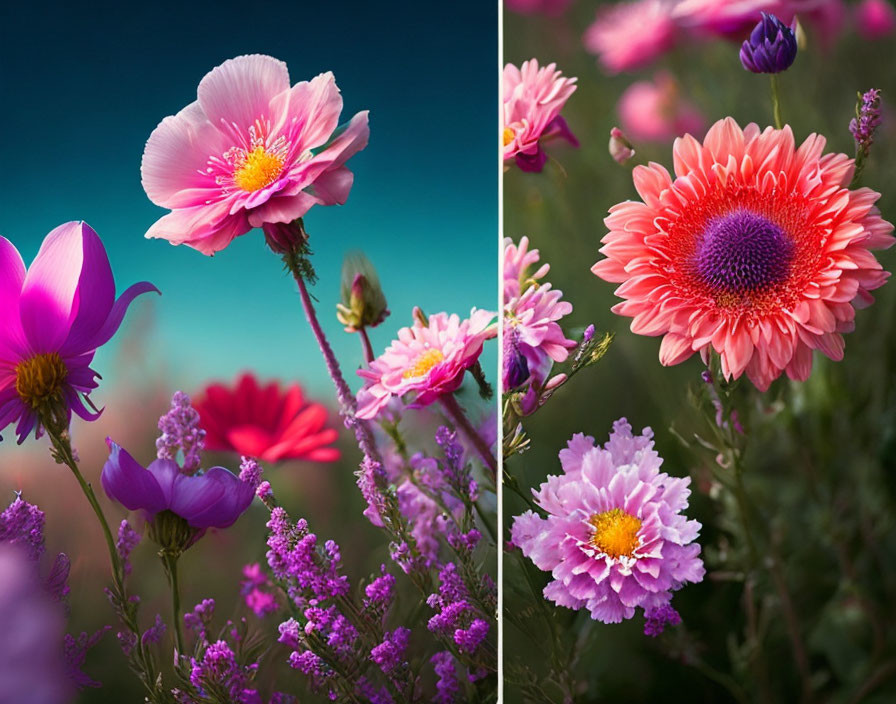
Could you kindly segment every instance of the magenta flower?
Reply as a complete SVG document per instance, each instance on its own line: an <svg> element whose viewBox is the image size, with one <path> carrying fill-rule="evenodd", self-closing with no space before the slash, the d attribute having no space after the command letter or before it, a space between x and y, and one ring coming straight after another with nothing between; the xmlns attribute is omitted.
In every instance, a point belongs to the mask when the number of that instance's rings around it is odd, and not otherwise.
<svg viewBox="0 0 896 704"><path fill-rule="evenodd" d="M652 81L637 81L627 88L619 99L617 110L623 130L628 137L636 141L665 142L687 133L694 134L702 134L705 128L706 122L699 110L681 95L680 86L674 77L666 72L658 72Z"/></svg>
<svg viewBox="0 0 896 704"><path fill-rule="evenodd" d="M676 21L682 26L697 33L702 34L742 39L744 35L760 21L762 11L779 14L785 11L789 2L780 0L682 0L676 4L672 14Z"/></svg>
<svg viewBox="0 0 896 704"><path fill-rule="evenodd" d="M208 73L198 85L197 100L160 123L147 142L142 161L142 183L151 201L172 211L157 221L145 235L150 238L165 238L173 244L186 244L208 255L225 248L235 238L255 227L293 222L315 205L344 204L354 179L344 162L367 145L369 133L367 111L357 113L345 127L337 129L343 102L331 72L291 86L286 64L266 55L250 55L230 59Z"/></svg>
<svg viewBox="0 0 896 704"><path fill-rule="evenodd" d="M526 269L520 270L512 263L522 254L527 267L539 262L538 250L528 250L528 239L523 237L518 248L509 237L505 239L505 263L509 258L511 265L504 268L504 322L502 386L504 391L519 387L531 379L539 386L544 382L554 362L565 362L570 349L576 346L576 341L567 339L557 321L573 311L572 304L562 300L562 292L551 288L551 283L532 285L534 278L526 279ZM545 265L534 272L540 277L547 273L549 266ZM506 295L515 291L517 295L510 297Z"/></svg>
<svg viewBox="0 0 896 704"><path fill-rule="evenodd" d="M543 142L559 136L574 146L578 146L578 142L559 113L576 88L576 78L564 78L554 63L540 68L536 59L531 59L518 68L510 63L504 67L502 87L503 95L503 159L505 163L513 159L521 170L540 173L547 159L547 155L543 148Z"/></svg>
<svg viewBox="0 0 896 704"><path fill-rule="evenodd" d="M646 66L673 47L677 39L678 29L671 15L674 3L667 0L640 0L601 7L598 11L595 21L588 27L583 38L585 49L597 56L600 64L607 73L612 74L634 70Z"/></svg>
<svg viewBox="0 0 896 704"><path fill-rule="evenodd" d="M39 438L46 421L70 423L72 412L86 420L95 420L100 414L86 396L97 387L97 374L90 366L95 352L115 334L129 305L138 294L158 290L146 281L131 286L116 301L114 279L104 247L96 232L83 222L70 222L55 228L47 236L27 272L19 252L9 241L0 236L0 430L15 422L18 442L22 443L33 429Z"/></svg>
<svg viewBox="0 0 896 704"><path fill-rule="evenodd" d="M537 504L548 513L546 519L531 510L513 519L512 541L540 569L552 572L553 579L544 589L544 597L559 605L574 609L588 608L592 618L610 624L631 618L639 607L646 615L669 603L673 593L687 583L701 582L705 572L696 540L701 524L680 514L688 504L690 478L675 478L659 471L662 461L653 448L652 432L649 428L634 436L626 419L618 420L605 446L596 446L593 438L576 433L559 455L564 474L550 477L533 493Z"/></svg>
<svg viewBox="0 0 896 704"><path fill-rule="evenodd" d="M360 369L357 373L367 381L358 395L358 418L374 418L387 404L391 398L413 395L412 407L426 406L459 388L466 371L475 364L481 354L484 341L496 336L495 313L473 308L469 319L462 321L456 314L438 313L430 316L426 325L418 316L413 326L399 329L398 336L381 356L371 362L368 369Z"/></svg>
<svg viewBox="0 0 896 704"><path fill-rule="evenodd" d="M167 511L185 520L190 527L202 531L209 528L225 528L233 524L248 507L254 495L254 488L223 467L215 467L193 475L184 474L174 460L156 459L147 467L143 467L125 450L107 438L110 454L102 470L101 481L107 495L130 510L142 510L151 522L159 514Z"/></svg>

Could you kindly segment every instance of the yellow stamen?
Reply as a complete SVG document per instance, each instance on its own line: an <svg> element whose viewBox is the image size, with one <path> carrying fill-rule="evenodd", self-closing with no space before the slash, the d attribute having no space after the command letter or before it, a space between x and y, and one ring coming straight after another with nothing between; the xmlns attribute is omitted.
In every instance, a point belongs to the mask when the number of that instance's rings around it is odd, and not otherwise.
<svg viewBox="0 0 896 704"><path fill-rule="evenodd" d="M410 378L423 376L429 372L435 365L444 360L444 355L439 349L428 349L419 355L414 361L414 365L403 373L403 378Z"/></svg>
<svg viewBox="0 0 896 704"><path fill-rule="evenodd" d="M641 544L637 534L642 524L639 519L618 508L592 515L588 521L594 529L590 544L612 558L618 558L622 556L631 557L636 548Z"/></svg>
<svg viewBox="0 0 896 704"><path fill-rule="evenodd" d="M503 145L506 146L512 142L515 136L515 133L513 129L509 127L505 127L503 131Z"/></svg>
<svg viewBox="0 0 896 704"><path fill-rule="evenodd" d="M237 168L233 175L233 179L236 186L245 191L251 192L256 191L272 183L280 174L283 168L283 159L279 156L266 150L263 145L258 145L240 157L236 163Z"/></svg>
<svg viewBox="0 0 896 704"><path fill-rule="evenodd" d="M16 378L15 387L20 398L32 408L36 410L55 400L61 399L63 385L68 374L68 370L57 352L38 354L19 363L15 369Z"/></svg>

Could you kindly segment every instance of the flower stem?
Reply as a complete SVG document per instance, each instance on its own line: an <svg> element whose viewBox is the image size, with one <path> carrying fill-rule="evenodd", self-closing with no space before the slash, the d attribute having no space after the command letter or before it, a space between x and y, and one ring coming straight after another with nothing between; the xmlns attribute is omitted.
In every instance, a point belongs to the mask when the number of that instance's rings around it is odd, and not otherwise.
<svg viewBox="0 0 896 704"><path fill-rule="evenodd" d="M297 283L304 312L323 356L329 375L335 386L341 414L347 427L351 428L354 432L360 448L364 454L379 462L380 457L375 445L372 432L365 420L356 417L357 402L343 376L338 362L319 322L301 268L296 262L296 257L285 256L284 260Z"/></svg>
<svg viewBox="0 0 896 704"><path fill-rule="evenodd" d="M361 339L363 352L365 361L368 365L375 359L375 357L369 337L365 326L361 326L358 331Z"/></svg>
<svg viewBox="0 0 896 704"><path fill-rule="evenodd" d="M472 443L485 464L491 472L493 478L497 481L497 472L498 466L496 458L484 440L471 424L453 394L445 394L440 397L441 403L453 420Z"/></svg>
<svg viewBox="0 0 896 704"><path fill-rule="evenodd" d="M179 554L162 551L160 555L170 586L172 598L173 624L175 637L175 643L179 656L185 653L183 633L181 623L181 613L178 574L178 564Z"/></svg>
<svg viewBox="0 0 896 704"><path fill-rule="evenodd" d="M773 111L775 124L777 129L783 129L784 124L781 114L778 80L777 74L770 74Z"/></svg>

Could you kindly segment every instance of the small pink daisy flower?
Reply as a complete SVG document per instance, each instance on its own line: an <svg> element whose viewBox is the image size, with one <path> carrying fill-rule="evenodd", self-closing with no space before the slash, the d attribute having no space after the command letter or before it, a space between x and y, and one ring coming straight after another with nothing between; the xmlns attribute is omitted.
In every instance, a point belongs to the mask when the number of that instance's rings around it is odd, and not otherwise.
<svg viewBox="0 0 896 704"><path fill-rule="evenodd" d="M398 336L380 357L371 362L368 369L359 369L358 374L367 381L358 394L358 417L369 419L375 417L388 403L391 398L413 395L412 407L426 406L457 390L463 381L464 373L476 363L482 351L484 341L496 336L495 313L473 308L469 319L462 321L456 314L438 313L430 316L426 324L416 314L414 326L399 329Z"/></svg>
<svg viewBox="0 0 896 704"><path fill-rule="evenodd" d="M686 133L701 133L705 128L706 122L700 111L682 96L679 84L672 75L666 72L658 72L652 81L639 81L628 87L619 99L617 110L623 130L634 141L669 141Z"/></svg>
<svg viewBox="0 0 896 704"><path fill-rule="evenodd" d="M540 267L532 278L525 279L529 267L539 262L538 250L528 250L528 239L523 237L518 248L509 237L505 240L504 294L504 323L502 384L504 391L519 387L531 379L539 385L544 382L553 363L566 361L569 352L577 343L566 338L557 321L573 311L571 303L562 300L562 292L552 288L550 283L537 284L534 280L547 273L550 265ZM518 268L516 262L524 266Z"/></svg>
<svg viewBox="0 0 896 704"><path fill-rule="evenodd" d="M541 570L552 572L553 579L544 589L545 598L561 606L576 609L587 608L593 619L609 624L632 618L639 607L646 615L671 602L672 593L687 583L701 582L705 572L696 541L701 524L680 514L688 505L690 478L675 478L659 471L662 461L653 448L652 431L648 428L635 437L626 419L618 420L605 446L596 446L593 438L576 433L559 455L564 475L550 476L533 495L537 504L548 514L545 518L531 510L513 518L512 542Z"/></svg>
<svg viewBox="0 0 896 704"><path fill-rule="evenodd" d="M502 138L504 162L514 159L521 170L540 173L547 159L547 153L542 149L543 142L555 137L563 138L574 146L578 146L578 142L559 113L576 88L576 78L564 78L554 63L540 68L536 59L530 59L519 68L511 64L505 66L503 74L503 115L504 125Z"/></svg>
<svg viewBox="0 0 896 704"><path fill-rule="evenodd" d="M634 169L634 184L643 201L627 201L612 207L605 223L610 231L603 239L605 258L594 265L591 271L604 280L622 284L615 293L624 299L612 312L633 318L631 330L639 335L664 336L659 352L662 365L678 364L697 351L706 356L711 348L719 354L725 378L746 375L762 391L783 372L794 380L805 380L811 371L813 350L817 348L833 360L843 359L844 334L854 328L855 309L874 302L869 292L883 285L889 275L869 250L891 247L893 226L882 218L874 204L880 195L867 187L849 191L855 161L844 154L823 154L825 138L812 133L798 149L790 128L761 130L753 123L743 129L730 117L712 126L702 144L688 134L673 145L675 179L659 163Z"/></svg>
<svg viewBox="0 0 896 704"><path fill-rule="evenodd" d="M314 205L345 204L354 179L344 162L367 145L369 133L367 111L359 112L342 128L337 129L343 102L331 72L291 86L286 64L266 55L249 55L230 59L209 72L198 85L197 100L160 123L146 143L141 169L143 187L152 202L173 211L159 219L145 235L150 238L164 238L175 244L186 244L209 256L226 247L233 239L255 227L291 222L301 217Z"/></svg>
<svg viewBox="0 0 896 704"><path fill-rule="evenodd" d="M601 7L594 22L586 30L583 39L586 50L598 56L599 62L607 73L612 74L638 69L649 64L674 46L678 35L678 29L671 15L674 3L667 0L639 0Z"/></svg>

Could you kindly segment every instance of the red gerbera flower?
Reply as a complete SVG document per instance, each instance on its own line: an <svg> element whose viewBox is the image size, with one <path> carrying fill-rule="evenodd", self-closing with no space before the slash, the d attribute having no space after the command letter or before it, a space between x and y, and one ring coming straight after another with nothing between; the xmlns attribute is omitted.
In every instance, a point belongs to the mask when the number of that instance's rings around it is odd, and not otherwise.
<svg viewBox="0 0 896 704"><path fill-rule="evenodd" d="M262 388L252 373L243 373L231 387L218 383L212 383L204 389L194 407L199 412L201 427L206 431L205 444L207 449L231 451L270 462L288 459L301 459L324 462L336 461L340 456L339 450L331 446L338 434L336 429L327 427L327 410L322 404L307 402L300 386L296 382L282 391L278 382L272 382Z"/></svg>

